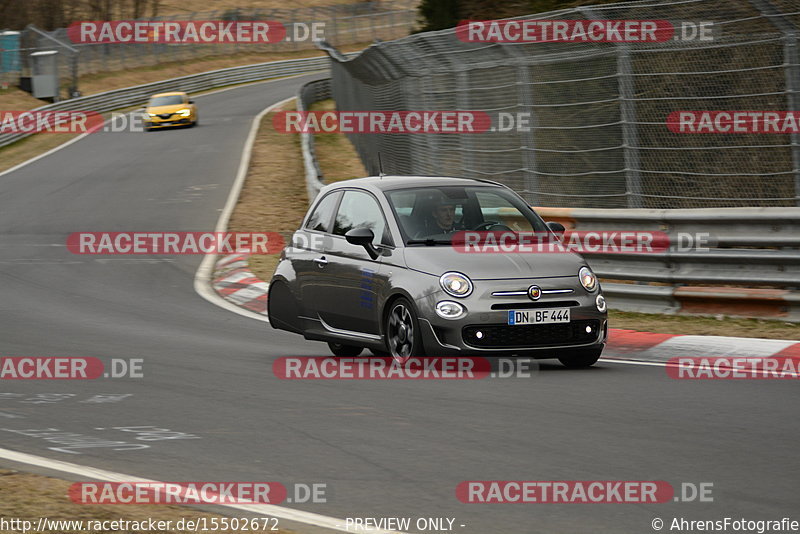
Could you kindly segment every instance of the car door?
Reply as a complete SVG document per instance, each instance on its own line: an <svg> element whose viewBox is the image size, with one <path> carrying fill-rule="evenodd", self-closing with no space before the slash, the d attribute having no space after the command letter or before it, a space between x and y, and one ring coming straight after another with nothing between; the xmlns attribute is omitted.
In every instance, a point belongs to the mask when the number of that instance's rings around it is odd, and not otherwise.
<svg viewBox="0 0 800 534"><path fill-rule="evenodd" d="M327 264L321 269L325 271L324 282L315 297L318 313L326 328L373 336L379 335L380 311L377 297L386 280L381 254L373 260L364 247L348 243L344 236L350 230L356 228L369 228L376 235L372 245L381 248L393 246L382 208L375 197L363 190L350 189L344 191L334 222L330 249L325 252Z"/></svg>
<svg viewBox="0 0 800 534"><path fill-rule="evenodd" d="M292 238L292 244L288 253L296 278L297 290L300 297L302 314L311 319L317 319L318 315L317 302L317 296L320 288L330 283L328 279L328 272L325 268L327 263L326 251L330 248L332 239L333 221L342 191L334 191L321 198L314 207L302 228L295 232Z"/></svg>

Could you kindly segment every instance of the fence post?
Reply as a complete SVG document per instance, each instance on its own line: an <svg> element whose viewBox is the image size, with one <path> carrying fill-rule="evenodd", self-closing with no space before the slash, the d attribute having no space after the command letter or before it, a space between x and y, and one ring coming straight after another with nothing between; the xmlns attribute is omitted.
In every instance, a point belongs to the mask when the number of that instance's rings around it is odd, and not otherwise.
<svg viewBox="0 0 800 534"><path fill-rule="evenodd" d="M642 195L640 165L640 160L638 150L638 134L636 121L635 98L635 88L632 74L633 70L630 57L630 46L625 43L615 43L617 55L618 98L622 131L622 139L625 170L627 208L642 208ZM580 7L579 9L589 20L596 20L600 19L592 8Z"/></svg>
<svg viewBox="0 0 800 534"><path fill-rule="evenodd" d="M542 205L539 198L539 180L536 171L537 165L535 147L536 116L533 106L536 100L533 90L531 75L531 67L525 64L524 59L525 52L523 48L513 45L507 45L502 48L513 60L516 72L518 109L522 106L526 108L530 115L529 127L527 131L518 130L517 135L520 142L521 160L523 168L523 184L524 192L523 197L529 204L538 206Z"/></svg>
<svg viewBox="0 0 800 534"><path fill-rule="evenodd" d="M793 112L800 111L800 53L798 49L798 31L795 25L767 0L750 0L751 4L777 28L784 34L784 55L785 79L788 111ZM792 155L794 179L794 192L796 205L800 206L800 135L794 131L790 136Z"/></svg>
<svg viewBox="0 0 800 534"><path fill-rule="evenodd" d="M634 97L635 93L630 57L629 46L623 43L616 45L618 53L617 57L619 92L619 102L622 125L623 148L625 167L627 203L629 208L642 208L642 197L640 167L640 161L638 149L638 133L637 129Z"/></svg>
<svg viewBox="0 0 800 534"><path fill-rule="evenodd" d="M331 43L335 46L339 46L338 31L337 21L339 17L339 10L338 6L334 6L334 14L331 20L333 26L333 30L329 36L327 30L327 23L325 27L324 40Z"/></svg>
<svg viewBox="0 0 800 534"><path fill-rule="evenodd" d="M78 90L79 68L79 61L80 53L79 51L72 54L71 59L71 72L72 82L69 88L69 93L68 98L73 98L79 96Z"/></svg>

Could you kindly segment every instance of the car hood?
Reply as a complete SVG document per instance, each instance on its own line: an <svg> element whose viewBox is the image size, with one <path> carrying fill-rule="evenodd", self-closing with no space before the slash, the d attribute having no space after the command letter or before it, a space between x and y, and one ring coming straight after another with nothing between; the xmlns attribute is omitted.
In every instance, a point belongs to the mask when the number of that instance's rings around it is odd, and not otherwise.
<svg viewBox="0 0 800 534"><path fill-rule="evenodd" d="M567 252L553 253L546 252L532 253L464 253L444 244L435 246L412 246L404 248L404 257L408 268L438 276L448 271L458 271L475 280L486 279L542 278L551 277L577 276L579 268L587 264L579 255Z"/></svg>
<svg viewBox="0 0 800 534"><path fill-rule="evenodd" d="M155 114L170 113L174 113L180 110L185 109L189 109L189 105L185 104L176 104L174 105L170 105L150 107L146 107L146 112Z"/></svg>

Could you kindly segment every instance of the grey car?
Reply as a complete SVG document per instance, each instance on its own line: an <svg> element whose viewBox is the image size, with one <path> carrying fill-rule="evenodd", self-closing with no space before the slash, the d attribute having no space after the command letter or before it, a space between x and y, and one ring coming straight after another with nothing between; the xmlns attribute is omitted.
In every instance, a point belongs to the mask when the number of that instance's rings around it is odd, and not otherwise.
<svg viewBox="0 0 800 534"><path fill-rule="evenodd" d="M545 223L521 197L505 186L491 181L444 177L384 176L341 181L323 188L282 254L269 286L268 311L271 326L303 335L306 339L326 342L336 356L356 356L366 348L376 355L390 355L402 363L415 356L524 356L538 358L557 358L567 367L587 367L597 362L607 338L607 311L599 282L582 257L572 252L510 251L494 249L468 253L463 245L463 235L493 236L499 232L532 233L557 241L564 228L559 223Z"/></svg>

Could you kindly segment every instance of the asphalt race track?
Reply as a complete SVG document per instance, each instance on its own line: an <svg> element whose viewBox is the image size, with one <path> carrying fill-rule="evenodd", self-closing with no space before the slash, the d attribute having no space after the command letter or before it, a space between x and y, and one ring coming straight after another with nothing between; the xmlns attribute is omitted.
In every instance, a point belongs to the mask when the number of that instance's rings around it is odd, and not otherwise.
<svg viewBox="0 0 800 534"><path fill-rule="evenodd" d="M197 98L201 122L197 128L146 133L96 133L0 179L0 356L86 356L142 360L144 378L46 381L5 380L0 387L0 447L162 481L268 481L328 484L328 503L284 505L334 517L455 517L454 532L518 534L548 532L647 533L654 518L719 519L778 519L798 513L798 385L789 380L676 381L660 366L601 362L590 370L568 371L556 363L544 363L528 378L445 381L283 381L272 376L272 361L281 356L328 355L327 346L274 330L267 324L231 313L202 299L192 287L201 256L78 256L65 249L66 236L77 231L212 231L234 179L251 119L268 105L293 95L308 76L246 86ZM456 484L467 480L665 480L678 490L682 483L713 483L712 503L620 504L460 504L455 495ZM52 429L94 438L151 445L147 448L77 447L63 453L57 444L17 431ZM130 427L168 428L177 439L136 441ZM115 402L93 402L99 394L130 395Z"/></svg>

